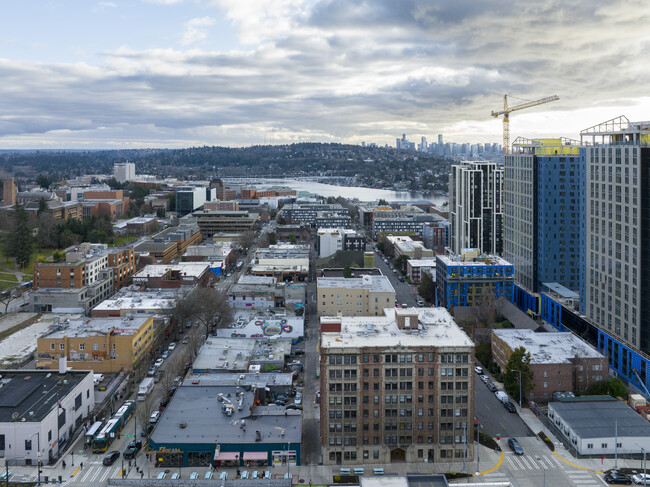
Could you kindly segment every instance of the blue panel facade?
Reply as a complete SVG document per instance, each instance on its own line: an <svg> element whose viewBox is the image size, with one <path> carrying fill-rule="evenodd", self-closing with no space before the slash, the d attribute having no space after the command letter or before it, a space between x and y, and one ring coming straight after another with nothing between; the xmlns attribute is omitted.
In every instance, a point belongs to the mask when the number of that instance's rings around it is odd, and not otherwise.
<svg viewBox="0 0 650 487"><path fill-rule="evenodd" d="M538 286L545 282L557 282L572 290L578 290L580 283L581 242L581 216L583 212L584 174L585 160L580 156L537 156L537 268Z"/></svg>
<svg viewBox="0 0 650 487"><path fill-rule="evenodd" d="M540 298L539 294L530 292L519 286L515 284L514 287L513 299L512 302L520 309L526 313L531 312L534 314L540 314Z"/></svg>

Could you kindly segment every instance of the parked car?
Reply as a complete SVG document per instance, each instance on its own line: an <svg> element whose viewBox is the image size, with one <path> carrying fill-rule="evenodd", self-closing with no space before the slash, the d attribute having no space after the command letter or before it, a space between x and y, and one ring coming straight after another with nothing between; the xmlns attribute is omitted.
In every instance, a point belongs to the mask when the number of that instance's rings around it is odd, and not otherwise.
<svg viewBox="0 0 650 487"><path fill-rule="evenodd" d="M267 470L266 472L265 470L262 478L265 479L271 479L271 472Z"/></svg>
<svg viewBox="0 0 650 487"><path fill-rule="evenodd" d="M297 392L294 399L294 403L296 406L301 405L302 401L302 394L301 392Z"/></svg>
<svg viewBox="0 0 650 487"><path fill-rule="evenodd" d="M504 407L511 413L516 413L516 408L514 404L511 402L509 401L504 403Z"/></svg>
<svg viewBox="0 0 650 487"><path fill-rule="evenodd" d="M154 376L156 371L157 371L157 367L153 366L148 370L147 376L152 377Z"/></svg>
<svg viewBox="0 0 650 487"><path fill-rule="evenodd" d="M180 473L176 472L172 474L171 479L172 480L177 480L181 478L181 477Z"/></svg>
<svg viewBox="0 0 650 487"><path fill-rule="evenodd" d="M157 479L165 479L167 475L166 472L160 472L157 477Z"/></svg>
<svg viewBox="0 0 650 487"><path fill-rule="evenodd" d="M485 383L489 382L490 380L489 376L485 375L481 375L479 376L482 382Z"/></svg>
<svg viewBox="0 0 650 487"><path fill-rule="evenodd" d="M123 455L125 459L130 459L135 458L142 445L142 441L131 441L128 445Z"/></svg>
<svg viewBox="0 0 650 487"><path fill-rule="evenodd" d="M187 344L189 341L190 340L186 337L184 338L183 338L182 342L183 344Z"/></svg>
<svg viewBox="0 0 650 487"><path fill-rule="evenodd" d="M644 483L645 479L650 486L650 474L638 473L640 474L633 475L632 477L632 481L636 484L640 485Z"/></svg>
<svg viewBox="0 0 650 487"><path fill-rule="evenodd" d="M171 342L168 347L168 351L170 351L170 352L174 350L176 346L176 343L175 342Z"/></svg>
<svg viewBox="0 0 650 487"><path fill-rule="evenodd" d="M161 414L160 411L154 411L151 415L149 421L152 424L154 424L158 422L160 418Z"/></svg>
<svg viewBox="0 0 650 487"><path fill-rule="evenodd" d="M405 280L403 276L399 276L399 281L401 282L405 282Z"/></svg>
<svg viewBox="0 0 650 487"><path fill-rule="evenodd" d="M120 452L116 450L112 450L114 451L110 451L104 458L102 462L103 464L104 465L109 466L113 464L119 457L120 456Z"/></svg>
<svg viewBox="0 0 650 487"><path fill-rule="evenodd" d="M250 478L250 474L249 471L245 470L241 472L241 479L245 480Z"/></svg>
<svg viewBox="0 0 650 487"><path fill-rule="evenodd" d="M163 364L164 360L163 358L159 358L155 361L154 365L157 367L159 367Z"/></svg>
<svg viewBox="0 0 650 487"><path fill-rule="evenodd" d="M480 366L475 366L475 368L474 369L477 374L482 375L483 373L483 368Z"/></svg>
<svg viewBox="0 0 650 487"><path fill-rule="evenodd" d="M492 392L496 392L498 390L496 385L491 382L487 382L489 383L486 383L487 388Z"/></svg>
<svg viewBox="0 0 650 487"><path fill-rule="evenodd" d="M186 323L185 327L189 329L190 328L192 327L192 322L190 321Z"/></svg>
<svg viewBox="0 0 650 487"><path fill-rule="evenodd" d="M305 353L306 352L302 349L298 349L294 351L294 355L304 355Z"/></svg>
<svg viewBox="0 0 650 487"><path fill-rule="evenodd" d="M302 406L294 404L290 404L286 406L285 409L290 410L288 409L295 410L301 410L303 409Z"/></svg>
<svg viewBox="0 0 650 487"><path fill-rule="evenodd" d="M155 426L153 425L155 424L148 424L141 432L141 436L144 437L148 436L153 430Z"/></svg>
<svg viewBox="0 0 650 487"><path fill-rule="evenodd" d="M508 398L507 394L503 391L497 391L499 390L495 391L495 395L501 402L505 404L507 401L508 403Z"/></svg>
<svg viewBox="0 0 650 487"><path fill-rule="evenodd" d="M7 470L3 469L0 473L0 479L1 481L5 481L10 478L12 474L11 470Z"/></svg>
<svg viewBox="0 0 650 487"><path fill-rule="evenodd" d="M516 438L510 438L508 441L508 446L512 449L516 456L517 455L523 455L524 453L523 449L520 444Z"/></svg>
<svg viewBox="0 0 650 487"><path fill-rule="evenodd" d="M632 484L632 478L627 475L614 471L610 473L605 475L604 479L607 483L614 484Z"/></svg>
<svg viewBox="0 0 650 487"><path fill-rule="evenodd" d="M197 472L192 472L190 475L189 479L194 480L198 479L199 475Z"/></svg>
<svg viewBox="0 0 650 487"><path fill-rule="evenodd" d="M206 480L211 479L213 478L213 474L212 472L208 470L205 474L203 478Z"/></svg>
<svg viewBox="0 0 650 487"><path fill-rule="evenodd" d="M166 359L169 355L169 351L165 350L164 352L163 350L162 356L161 354L162 359Z"/></svg>

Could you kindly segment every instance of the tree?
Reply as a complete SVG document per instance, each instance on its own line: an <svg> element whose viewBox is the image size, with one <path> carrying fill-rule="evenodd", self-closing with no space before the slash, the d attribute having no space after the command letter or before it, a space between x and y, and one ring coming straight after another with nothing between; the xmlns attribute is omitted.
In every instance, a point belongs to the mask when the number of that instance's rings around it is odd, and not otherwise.
<svg viewBox="0 0 650 487"><path fill-rule="evenodd" d="M37 184L41 187L47 189L50 185L52 182L52 180L46 176L42 174L39 174L36 178L36 184Z"/></svg>
<svg viewBox="0 0 650 487"><path fill-rule="evenodd" d="M491 341L486 341L476 345L475 350L475 356L478 361L482 364L487 367L487 365L491 362L492 358L491 351Z"/></svg>
<svg viewBox="0 0 650 487"><path fill-rule="evenodd" d="M177 326L181 327L184 326L185 322L195 314L194 304L195 304L192 293L188 293L183 296L178 298L176 302L175 306L171 313L172 317L172 322L173 326Z"/></svg>
<svg viewBox="0 0 650 487"><path fill-rule="evenodd" d="M289 233L289 240L292 245L295 245L297 241L297 239L295 235L291 233L290 235Z"/></svg>
<svg viewBox="0 0 650 487"><path fill-rule="evenodd" d="M155 408L156 403L158 400L156 395L153 391L142 401L138 401L136 405L136 414L137 420L140 425L142 430L146 431L146 427L149 423L149 419ZM135 432L136 437L140 432Z"/></svg>
<svg viewBox="0 0 650 487"><path fill-rule="evenodd" d="M200 288L193 293L193 298L195 303L194 307L198 320L206 327L206 338L209 334L211 328L221 328L229 324L232 320L232 311L228 303L226 294L213 288Z"/></svg>
<svg viewBox="0 0 650 487"><path fill-rule="evenodd" d="M250 248L254 246L255 241L256 237L256 233L251 230L242 233L239 239L239 245L241 246L243 253L246 253Z"/></svg>
<svg viewBox="0 0 650 487"><path fill-rule="evenodd" d="M287 223L286 220L282 214L281 213L278 219L277 218L277 223L281 225L285 225Z"/></svg>
<svg viewBox="0 0 650 487"><path fill-rule="evenodd" d="M343 277L346 278L350 278L352 277L352 273L351 268L348 264L348 266L345 266L343 270Z"/></svg>
<svg viewBox="0 0 650 487"><path fill-rule="evenodd" d="M277 244L276 232L269 232L268 235L268 241L270 245L274 245Z"/></svg>
<svg viewBox="0 0 650 487"><path fill-rule="evenodd" d="M421 272L421 281L418 287L418 293L425 299L423 300L434 302L435 285L429 273Z"/></svg>
<svg viewBox="0 0 650 487"><path fill-rule="evenodd" d="M381 242L377 242L376 247L380 252L385 253L385 241L379 241Z"/></svg>
<svg viewBox="0 0 650 487"><path fill-rule="evenodd" d="M517 347L512 353L506 365L504 376L504 386L507 393L518 401L520 400L519 393L520 389L519 376L519 370L521 373L521 392L524 397L533 389L534 385L532 380L533 376L531 369L530 370L531 354L523 347Z"/></svg>
<svg viewBox="0 0 650 487"><path fill-rule="evenodd" d="M16 263L20 267L26 267L29 263L31 259L32 245L33 240L31 227L29 221L29 217L24 207L17 205L15 207L12 229L7 238L5 250L10 257L13 257Z"/></svg>
<svg viewBox="0 0 650 487"><path fill-rule="evenodd" d="M378 202L378 206L390 206L388 202L384 199L380 199Z"/></svg>
<svg viewBox="0 0 650 487"><path fill-rule="evenodd" d="M406 269L406 261L410 258L406 255L402 254L394 260L394 266L404 272Z"/></svg>
<svg viewBox="0 0 650 487"><path fill-rule="evenodd" d="M594 395L609 395L613 397L627 397L628 391L624 384L619 378L614 378L607 381L602 381L594 383L590 386L588 390L589 394Z"/></svg>

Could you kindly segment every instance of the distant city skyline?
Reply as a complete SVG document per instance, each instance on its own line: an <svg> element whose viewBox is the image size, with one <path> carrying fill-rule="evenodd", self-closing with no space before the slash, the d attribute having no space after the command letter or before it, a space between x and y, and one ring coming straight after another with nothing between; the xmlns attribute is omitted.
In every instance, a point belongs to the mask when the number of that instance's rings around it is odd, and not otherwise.
<svg viewBox="0 0 650 487"><path fill-rule="evenodd" d="M650 119L650 96L645 95L650 67L644 61L647 50L647 17L650 5L621 1L564 3L522 1L480 5L464 0L457 2L410 0L406 2L335 0L120 0L55 2L36 0L4 4L0 49L0 149L112 148L179 147L208 145L245 146L268 143L323 142L395 144L395 134L410 133L416 140L442 133L449 140L501 144L502 123L489 115L503 106L503 94L512 95L511 104L552 95L561 97L557 102L512 114L511 137L578 137L580 130L625 113L632 120Z"/></svg>

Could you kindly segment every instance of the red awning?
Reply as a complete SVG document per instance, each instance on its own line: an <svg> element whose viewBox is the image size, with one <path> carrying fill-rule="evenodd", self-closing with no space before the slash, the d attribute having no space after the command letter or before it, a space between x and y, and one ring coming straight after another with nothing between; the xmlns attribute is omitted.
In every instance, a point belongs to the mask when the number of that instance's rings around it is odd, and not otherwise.
<svg viewBox="0 0 650 487"><path fill-rule="evenodd" d="M245 452L244 451L243 456L244 461L250 460L253 461L268 461L268 452Z"/></svg>
<svg viewBox="0 0 650 487"><path fill-rule="evenodd" d="M240 452L221 452L217 454L215 454L214 460L217 461L234 461L239 460L240 456Z"/></svg>

